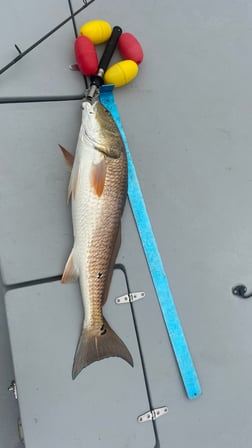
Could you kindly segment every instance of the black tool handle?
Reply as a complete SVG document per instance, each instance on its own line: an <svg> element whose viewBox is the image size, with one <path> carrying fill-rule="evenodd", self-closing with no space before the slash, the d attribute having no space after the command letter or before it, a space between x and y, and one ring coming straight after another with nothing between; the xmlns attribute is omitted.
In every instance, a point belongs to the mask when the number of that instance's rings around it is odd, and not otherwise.
<svg viewBox="0 0 252 448"><path fill-rule="evenodd" d="M95 94L96 88L98 88L103 84L103 80L104 74L108 66L114 52L116 48L119 38L122 33L122 29L118 26L113 27L113 28L111 36L107 44L103 54L100 61L98 71L96 75L91 78L91 86L88 93L88 98L93 98L94 94Z"/></svg>
<svg viewBox="0 0 252 448"><path fill-rule="evenodd" d="M113 27L113 28L111 36L107 44L99 64L99 69L101 69L105 72L108 66L116 47L120 36L122 33L122 29L118 26Z"/></svg>

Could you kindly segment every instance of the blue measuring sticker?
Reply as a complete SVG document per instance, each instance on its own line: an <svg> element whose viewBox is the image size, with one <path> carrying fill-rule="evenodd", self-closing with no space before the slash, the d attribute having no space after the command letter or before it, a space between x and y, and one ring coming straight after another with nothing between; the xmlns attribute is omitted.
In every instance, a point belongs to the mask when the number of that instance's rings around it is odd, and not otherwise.
<svg viewBox="0 0 252 448"><path fill-rule="evenodd" d="M147 261L152 279L156 292L169 336L178 365L188 398L192 399L198 397L201 393L201 387L199 381L182 328L176 309L165 271L152 228L143 197L132 158L129 149L126 138L120 119L119 113L113 97L113 85L107 85L101 87L100 96L100 100L105 107L110 111L120 131L126 150L128 162L128 196Z"/></svg>

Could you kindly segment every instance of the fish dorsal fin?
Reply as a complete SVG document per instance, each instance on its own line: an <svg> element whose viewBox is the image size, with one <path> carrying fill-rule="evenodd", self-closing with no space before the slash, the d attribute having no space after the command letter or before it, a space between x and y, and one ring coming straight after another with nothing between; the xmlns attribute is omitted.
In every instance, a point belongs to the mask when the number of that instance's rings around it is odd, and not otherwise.
<svg viewBox="0 0 252 448"><path fill-rule="evenodd" d="M73 248L66 263L64 271L62 276L61 283L68 283L76 281L78 278L79 274L74 262L74 248Z"/></svg>
<svg viewBox="0 0 252 448"><path fill-rule="evenodd" d="M67 168L71 171L71 174L68 189L67 202L68 204L71 194L72 192L73 194L75 199L78 183L79 167L74 165L74 156L61 145L59 143L59 146L63 154Z"/></svg>
<svg viewBox="0 0 252 448"><path fill-rule="evenodd" d="M105 159L103 156L102 160L97 163L93 162L91 172L91 184L96 194L96 195L100 197L104 189L106 174L106 164Z"/></svg>
<svg viewBox="0 0 252 448"><path fill-rule="evenodd" d="M59 143L58 147L59 146L63 154L67 168L71 171L73 164L74 160L74 156L67 150L61 145Z"/></svg>
<svg viewBox="0 0 252 448"><path fill-rule="evenodd" d="M116 260L121 244L121 222L120 224L115 242L113 250L111 257L108 273L108 277L107 280L102 299L102 306L104 305L107 299L111 282L114 268Z"/></svg>

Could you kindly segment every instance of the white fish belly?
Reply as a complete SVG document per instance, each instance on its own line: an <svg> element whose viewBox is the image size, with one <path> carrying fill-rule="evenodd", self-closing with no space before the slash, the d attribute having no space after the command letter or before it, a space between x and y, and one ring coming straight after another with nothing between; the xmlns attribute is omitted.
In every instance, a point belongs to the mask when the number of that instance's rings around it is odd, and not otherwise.
<svg viewBox="0 0 252 448"><path fill-rule="evenodd" d="M89 249L96 227L97 222L101 219L102 209L102 200L93 190L91 183L91 172L93 163L98 163L104 156L98 151L94 149L92 145L87 139L80 143L84 148L78 146L76 150L80 153L76 159L79 165L79 169L77 186L75 198L72 194L72 215L74 239L74 261L79 273L79 277L83 303L85 311L85 326L91 321L92 306L89 288L88 275L88 261Z"/></svg>

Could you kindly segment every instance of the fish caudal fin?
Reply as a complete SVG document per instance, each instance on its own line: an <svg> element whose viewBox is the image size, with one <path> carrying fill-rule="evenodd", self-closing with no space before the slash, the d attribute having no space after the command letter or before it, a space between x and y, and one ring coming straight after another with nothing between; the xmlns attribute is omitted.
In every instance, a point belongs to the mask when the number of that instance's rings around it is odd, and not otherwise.
<svg viewBox="0 0 252 448"><path fill-rule="evenodd" d="M125 344L123 342L111 328L104 318L104 321L99 334L93 329L86 328L84 327L80 336L75 355L72 372L72 378L75 379L82 369L86 367L90 364L108 357L119 357L125 360L133 367L133 360L131 355Z"/></svg>

